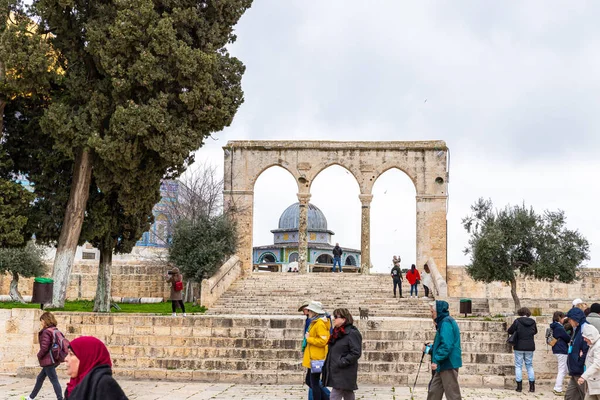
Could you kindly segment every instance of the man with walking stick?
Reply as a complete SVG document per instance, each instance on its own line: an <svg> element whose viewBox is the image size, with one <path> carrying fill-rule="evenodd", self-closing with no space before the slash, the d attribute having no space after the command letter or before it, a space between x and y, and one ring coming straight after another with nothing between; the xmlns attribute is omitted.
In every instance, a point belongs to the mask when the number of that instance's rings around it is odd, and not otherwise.
<svg viewBox="0 0 600 400"><path fill-rule="evenodd" d="M434 374L429 386L429 390L427 400L442 400L444 393L447 400L458 400L462 399L458 382L458 370L462 365L462 357L460 335L459 327L456 322L449 314L449 306L447 302L442 300L438 300L433 302L429 303L432 317L436 326L436 334L431 352L432 356L431 365L431 369Z"/></svg>

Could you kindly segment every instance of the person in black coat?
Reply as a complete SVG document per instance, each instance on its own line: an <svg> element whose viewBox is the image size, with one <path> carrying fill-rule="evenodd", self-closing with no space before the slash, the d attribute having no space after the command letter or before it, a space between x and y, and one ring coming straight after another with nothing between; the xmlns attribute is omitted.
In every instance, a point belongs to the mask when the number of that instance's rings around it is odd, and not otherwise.
<svg viewBox="0 0 600 400"><path fill-rule="evenodd" d="M334 330L329 340L329 347L328 352L323 370L323 380L324 386L332 387L331 399L355 400L354 390L358 389L357 383L358 365L358 360L362 354L362 336L359 331L353 324L353 318L349 311L344 308L340 308L333 311L334 321Z"/></svg>
<svg viewBox="0 0 600 400"><path fill-rule="evenodd" d="M67 385L65 396L65 400L128 400L128 399L121 388L112 376L112 364L109 352L105 345L99 339L89 336L82 336L71 341L69 348L69 353L66 359L67 373L71 378Z"/></svg>
<svg viewBox="0 0 600 400"><path fill-rule="evenodd" d="M535 350L535 344L534 337L537 333L537 326L535 320L530 318L531 314L529 308L523 307L516 312L520 316L513 323L508 330L508 334L511 335L516 332L517 337L514 346L515 370L515 374L517 385L516 392L522 392L522 367L524 361L526 366L530 387L528 392L535 392L535 377L533 365L533 354Z"/></svg>
<svg viewBox="0 0 600 400"><path fill-rule="evenodd" d="M557 358L558 363L557 366L557 374L553 393L558 396L564 396L563 387L563 381L568 372L567 362L568 352L568 346L571 339L570 335L566 331L562 323L565 316L563 312L557 310L553 315L553 321L550 325L552 342L552 352Z"/></svg>

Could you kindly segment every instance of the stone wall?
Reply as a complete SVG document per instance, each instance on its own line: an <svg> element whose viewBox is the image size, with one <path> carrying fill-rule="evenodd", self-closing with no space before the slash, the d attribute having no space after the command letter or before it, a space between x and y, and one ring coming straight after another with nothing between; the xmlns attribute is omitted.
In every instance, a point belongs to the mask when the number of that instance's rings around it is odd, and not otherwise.
<svg viewBox="0 0 600 400"><path fill-rule="evenodd" d="M600 268L584 268L579 274L580 279L571 284L540 281L528 278L522 278L517 281L517 290L523 306L548 308L561 307L556 309L563 309L565 305L570 307L567 300L571 299L580 298L589 303L600 300ZM485 298L490 299L490 312L494 313L493 309L500 310L503 304L509 306L510 311L513 306L509 285L498 282L487 284L476 282L468 276L463 266L448 266L448 296L466 298ZM531 299L537 299L533 303Z"/></svg>
<svg viewBox="0 0 600 400"><path fill-rule="evenodd" d="M170 293L169 285L165 283L165 274L168 269L166 262L148 261L113 261L112 274L112 297L161 297L168 300ZM95 297L97 281L98 261L78 261L74 266L67 294L67 299L91 299ZM19 290L22 295L32 295L33 279L20 278L19 283ZM0 294L8 295L11 276L7 274L0 274ZM52 275L52 266L49 266L47 277Z"/></svg>
<svg viewBox="0 0 600 400"><path fill-rule="evenodd" d="M31 309L0 309L0 373L15 373L18 368L24 365L37 365L37 360L36 353L39 347L38 334L40 327L39 318L42 312L41 310Z"/></svg>

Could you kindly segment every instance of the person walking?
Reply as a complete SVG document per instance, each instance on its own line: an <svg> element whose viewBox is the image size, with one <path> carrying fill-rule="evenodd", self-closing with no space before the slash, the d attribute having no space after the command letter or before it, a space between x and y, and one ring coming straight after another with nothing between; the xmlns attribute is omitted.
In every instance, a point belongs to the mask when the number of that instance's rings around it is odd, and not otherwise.
<svg viewBox="0 0 600 400"><path fill-rule="evenodd" d="M31 393L27 398L22 397L23 400L33 400L38 394L42 387L46 377L50 380L58 400L63 400L63 395L56 371L56 367L60 364L57 360L53 360L51 353L51 349L54 341L54 332L57 328L57 322L55 316L49 312L44 312L40 317L41 329L38 334L38 339L40 347L37 356L39 363L42 368L36 379L35 385Z"/></svg>
<svg viewBox="0 0 600 400"><path fill-rule="evenodd" d="M112 376L112 364L109 352L104 343L95 337L87 336L82 336L71 341L69 348L69 353L66 359L67 373L71 378L67 385L65 396L65 400L129 400L119 385Z"/></svg>
<svg viewBox="0 0 600 400"><path fill-rule="evenodd" d="M587 324L587 322L583 311L577 307L573 307L568 311L567 316L568 320L574 331L571 340L567 362L570 378L564 399L567 400L580 400L584 398L585 394L585 389L583 385L579 384L579 379L584 372L585 361L589 347L587 343L583 340L582 331L583 326Z"/></svg>
<svg viewBox="0 0 600 400"><path fill-rule="evenodd" d="M342 250L338 243L336 243L336 244L332 251L333 255L333 263L332 272L336 272L336 264L338 265L340 270L339 272L342 272L341 258L342 254Z"/></svg>
<svg viewBox="0 0 600 400"><path fill-rule="evenodd" d="M185 306L183 300L183 278L178 268L174 267L168 274L166 278L167 283L171 283L170 298L172 305L172 316L177 316L176 311L178 306L180 307L184 317L186 316Z"/></svg>
<svg viewBox="0 0 600 400"><path fill-rule="evenodd" d="M586 395L585 400L600 400L600 333L595 326L588 323L582 327L582 335L589 348L585 363L585 371L578 380L579 385L586 383Z"/></svg>
<svg viewBox="0 0 600 400"><path fill-rule="evenodd" d="M413 298L413 292L414 290L415 298L418 298L418 286L417 286L420 282L421 277L419 272L416 268L415 264L411 264L411 268L406 274L406 278L408 282L411 286L410 295L411 298Z"/></svg>
<svg viewBox="0 0 600 400"><path fill-rule="evenodd" d="M353 324L353 317L347 309L343 308L339 308L333 311L334 321L334 330L328 341L328 351L327 356L323 370L323 382L325 386L332 387L330 400L355 400L354 390L358 389L357 383L358 365L358 360L362 354L362 336L359 331Z"/></svg>
<svg viewBox="0 0 600 400"><path fill-rule="evenodd" d="M568 370L567 366L568 346L571 339L569 335L564 328L562 322L564 319L564 313L560 311L556 311L553 315L553 321L550 325L553 340L552 351L557 359L557 374L555 384L553 389L553 393L558 396L564 396L563 387L563 382Z"/></svg>
<svg viewBox="0 0 600 400"><path fill-rule="evenodd" d="M305 383L311 388L314 400L322 400L322 393L320 389L320 384L321 372L327 355L331 324L330 319L326 316L324 311L319 303L312 301L306 308L308 315L312 320L308 330L305 334L306 342L306 346L304 350L302 365L307 368L307 371Z"/></svg>
<svg viewBox="0 0 600 400"><path fill-rule="evenodd" d="M517 386L516 391L521 393L522 389L522 371L523 363L525 363L529 382L529 392L535 392L535 377L533 365L533 357L535 349L535 344L534 337L538 332L536 323L534 319L530 318L531 314L530 310L526 307L522 307L516 312L519 316L508 329L508 334L511 335L516 332L517 338L514 347L515 373Z"/></svg>
<svg viewBox="0 0 600 400"><path fill-rule="evenodd" d="M433 294L433 281L431 277L431 272L429 267L427 263L423 265L424 271L422 275L422 283L425 294L426 295L422 298L429 298L430 292Z"/></svg>
<svg viewBox="0 0 600 400"><path fill-rule="evenodd" d="M590 307L590 311L589 315L586 316L586 321L590 324L594 326L600 333L600 303L592 303Z"/></svg>
<svg viewBox="0 0 600 400"><path fill-rule="evenodd" d="M431 368L433 376L429 384L429 388L427 400L441 400L445 394L447 400L458 400L462 399L458 379L458 372L460 367L462 367L462 355L460 333L459 327L454 319L449 315L449 305L446 301L439 300L429 303L432 317L436 326L436 333L431 352Z"/></svg>
<svg viewBox="0 0 600 400"><path fill-rule="evenodd" d="M400 259L395 256L393 258L393 266L391 272L391 276L393 280L393 288L394 298L396 298L396 287L398 287L399 291L399 297L403 299L402 290L402 273L400 267Z"/></svg>

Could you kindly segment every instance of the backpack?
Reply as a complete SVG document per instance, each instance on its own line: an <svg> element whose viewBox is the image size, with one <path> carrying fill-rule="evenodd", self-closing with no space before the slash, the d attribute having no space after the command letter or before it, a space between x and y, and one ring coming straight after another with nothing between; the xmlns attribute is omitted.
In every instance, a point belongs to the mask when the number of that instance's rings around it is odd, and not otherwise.
<svg viewBox="0 0 600 400"><path fill-rule="evenodd" d="M182 291L183 289L183 283L181 279L180 281L176 281L174 286L174 290L177 291Z"/></svg>
<svg viewBox="0 0 600 400"><path fill-rule="evenodd" d="M68 353L68 349L71 342L63 336L65 335L56 328L52 329L53 340L49 354L54 365L64 362Z"/></svg>

